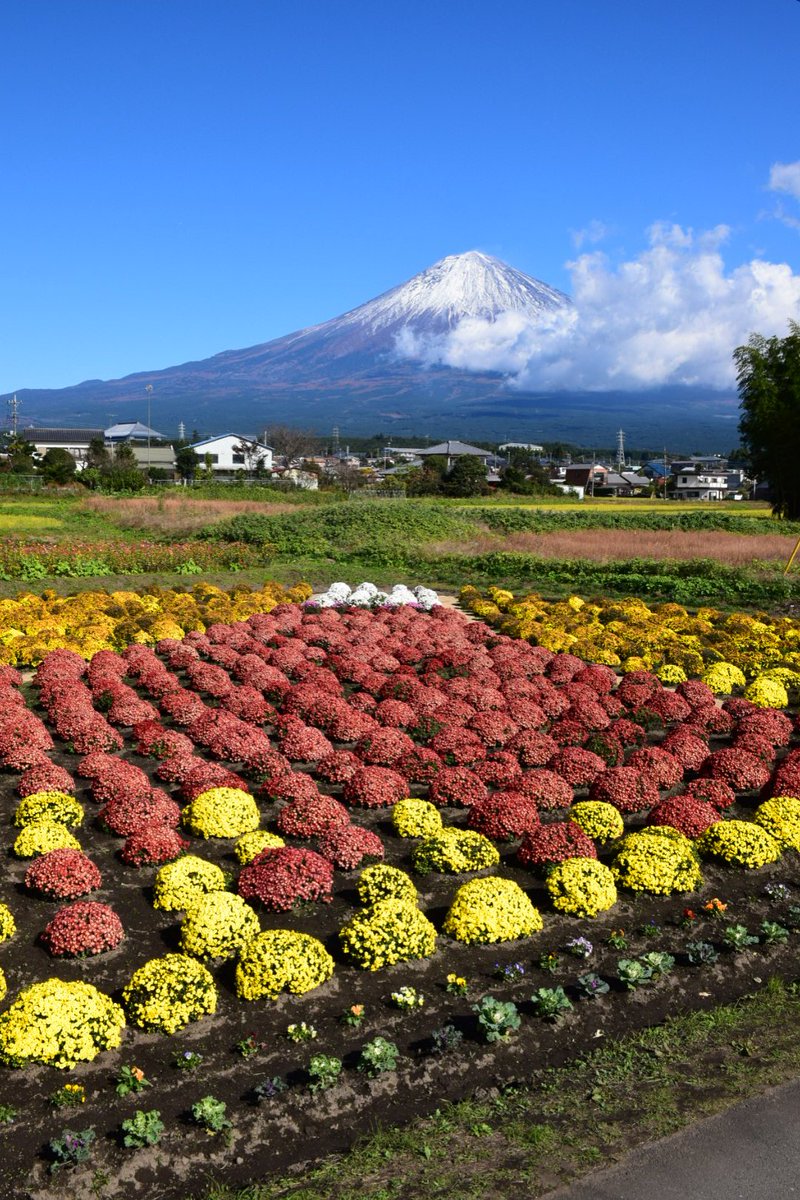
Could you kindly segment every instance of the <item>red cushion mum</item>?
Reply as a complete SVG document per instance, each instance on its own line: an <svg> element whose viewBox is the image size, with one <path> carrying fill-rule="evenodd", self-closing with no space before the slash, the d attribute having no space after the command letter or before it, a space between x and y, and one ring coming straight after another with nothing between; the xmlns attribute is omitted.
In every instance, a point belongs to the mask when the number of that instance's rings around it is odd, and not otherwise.
<svg viewBox="0 0 800 1200"><path fill-rule="evenodd" d="M116 947L124 939L124 929L118 916L109 906L98 902L78 902L58 911L41 934L41 940L52 956L61 957L80 957L100 954Z"/></svg>
<svg viewBox="0 0 800 1200"><path fill-rule="evenodd" d="M557 752L549 762L549 767L574 786L579 787L589 785L599 775L606 771L606 763L597 755L580 747L568 746Z"/></svg>
<svg viewBox="0 0 800 1200"><path fill-rule="evenodd" d="M635 813L651 807L659 801L659 791L655 779L631 766L621 766L609 769L595 780L589 790L589 800L608 802L623 813Z"/></svg>
<svg viewBox="0 0 800 1200"><path fill-rule="evenodd" d="M333 867L329 861L311 850L284 847L264 850L239 874L238 893L246 900L258 899L269 911L288 912L297 904L304 901L330 902L332 895Z"/></svg>
<svg viewBox="0 0 800 1200"><path fill-rule="evenodd" d="M683 778L684 770L680 761L667 751L656 746L637 749L630 755L627 766L648 773L656 782L660 788L671 788L677 785Z"/></svg>
<svg viewBox="0 0 800 1200"><path fill-rule="evenodd" d="M690 838L698 838L710 825L719 821L719 812L711 803L686 795L679 795L662 800L651 809L646 824L671 826Z"/></svg>
<svg viewBox="0 0 800 1200"><path fill-rule="evenodd" d="M184 838L174 829L164 825L151 825L140 828L128 837L120 852L120 858L128 865L138 867L162 865L173 860L190 847L190 842Z"/></svg>
<svg viewBox="0 0 800 1200"><path fill-rule="evenodd" d="M299 797L292 800L282 808L277 817L276 824L278 830L282 835L295 837L303 839L318 836L335 826L341 826L350 824L349 815L345 807L332 796L318 794L312 797Z"/></svg>
<svg viewBox="0 0 800 1200"><path fill-rule="evenodd" d="M536 868L562 862L571 857L598 858L594 842L575 822L568 820L539 826L526 834L517 852L518 861L525 866Z"/></svg>
<svg viewBox="0 0 800 1200"><path fill-rule="evenodd" d="M111 800L101 808L98 818L103 826L111 832L126 838L146 826L159 825L177 828L180 821L180 808L165 792L152 788L146 797L118 797Z"/></svg>
<svg viewBox="0 0 800 1200"><path fill-rule="evenodd" d="M346 803L371 808L390 806L408 795L408 781L396 771L381 767L362 767L344 784L343 797Z"/></svg>
<svg viewBox="0 0 800 1200"><path fill-rule="evenodd" d="M24 882L27 889L55 899L70 899L79 897L99 888L103 882L98 866L81 851L72 849L55 849L36 858L26 871Z"/></svg>
<svg viewBox="0 0 800 1200"><path fill-rule="evenodd" d="M722 780L739 792L751 791L762 788L769 780L771 774L770 767L746 751L737 749L722 749L709 755L702 767L702 774L712 779Z"/></svg>
<svg viewBox="0 0 800 1200"><path fill-rule="evenodd" d="M487 787L472 771L464 767L444 767L437 774L429 787L429 798L431 802L441 806L469 806L487 796Z"/></svg>
<svg viewBox="0 0 800 1200"><path fill-rule="evenodd" d="M521 792L536 802L539 810L556 810L569 807L574 800L572 787L563 777L548 769L538 769L524 773L519 780L514 782L513 790Z"/></svg>
<svg viewBox="0 0 800 1200"><path fill-rule="evenodd" d="M379 836L372 831L353 825L330 827L319 839L318 845L321 855L329 860L338 868L344 870L353 870L362 865L365 859L381 860L384 856L384 847Z"/></svg>
<svg viewBox="0 0 800 1200"><path fill-rule="evenodd" d="M520 792L512 791L504 792L498 791L473 804L470 809L467 823L469 828L475 830L487 837L498 840L508 840L521 836L540 824L538 807L536 801Z"/></svg>

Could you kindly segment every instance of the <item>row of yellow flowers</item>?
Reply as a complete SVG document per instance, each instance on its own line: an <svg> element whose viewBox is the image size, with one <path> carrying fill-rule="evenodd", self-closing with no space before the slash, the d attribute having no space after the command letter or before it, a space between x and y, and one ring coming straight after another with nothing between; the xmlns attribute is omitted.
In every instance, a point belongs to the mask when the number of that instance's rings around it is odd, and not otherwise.
<svg viewBox="0 0 800 1200"><path fill-rule="evenodd" d="M50 589L39 595L31 593L0 601L0 663L21 667L36 666L49 651L61 648L72 649L87 659L100 650L120 650L133 642L153 645L162 638L182 638L190 631L203 631L211 624L245 620L254 613L269 612L279 603L301 603L313 593L309 584L302 583L290 588L267 581L260 589L242 585L226 590L201 582L186 590L151 588L145 591L87 591L71 596L61 596Z"/></svg>
<svg viewBox="0 0 800 1200"><path fill-rule="evenodd" d="M711 607L700 607L694 614L678 603L647 604L640 598L588 601L576 595L551 603L534 593L518 596L507 590L489 586L485 594L468 585L460 590L460 604L505 634L527 640L555 652L566 651L588 662L605 664L624 672L646 669L655 671L665 683L678 683L689 677L703 677L716 692L728 692L757 678L760 689L775 694L764 702L780 707L786 704L780 693L800 691L800 622L787 616L768 616L764 614L726 613Z"/></svg>

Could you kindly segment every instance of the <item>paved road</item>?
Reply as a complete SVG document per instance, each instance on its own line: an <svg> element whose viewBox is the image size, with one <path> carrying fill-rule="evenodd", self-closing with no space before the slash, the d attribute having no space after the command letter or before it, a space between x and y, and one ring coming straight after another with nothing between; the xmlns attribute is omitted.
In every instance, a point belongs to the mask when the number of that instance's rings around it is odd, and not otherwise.
<svg viewBox="0 0 800 1200"><path fill-rule="evenodd" d="M596 1172L576 1183L547 1194L547 1200L781 1200L785 1197L800 1197L800 1080L773 1089L761 1096L743 1102L714 1117L708 1118L673 1136L635 1150L624 1161L607 1170Z"/></svg>

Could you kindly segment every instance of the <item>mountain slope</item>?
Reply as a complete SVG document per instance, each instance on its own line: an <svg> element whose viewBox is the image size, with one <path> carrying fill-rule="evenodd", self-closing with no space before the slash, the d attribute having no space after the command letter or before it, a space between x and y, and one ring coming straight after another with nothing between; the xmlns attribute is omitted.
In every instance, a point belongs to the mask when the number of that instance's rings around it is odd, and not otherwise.
<svg viewBox="0 0 800 1200"><path fill-rule="evenodd" d="M324 433L335 425L354 434L375 432L378 428L439 435L534 440L563 438L588 443L599 438L610 442L621 421L630 434L647 429L658 440L673 426L683 427L688 412L698 435L707 410L696 411L697 395L686 391L660 392L654 404L630 394L544 396L509 389L500 374L424 365L410 357L405 347L445 333L467 317L493 321L510 310L537 322L572 306L568 296L488 255L473 251L447 257L400 285L338 317L260 345L219 353L208 359L109 381L92 380L60 390L18 390L24 420L42 424L103 424L113 415L116 420L143 418L147 386L152 386L152 424L170 434L180 421L203 432L252 431L280 422L313 427ZM712 402L709 430L719 426Z"/></svg>

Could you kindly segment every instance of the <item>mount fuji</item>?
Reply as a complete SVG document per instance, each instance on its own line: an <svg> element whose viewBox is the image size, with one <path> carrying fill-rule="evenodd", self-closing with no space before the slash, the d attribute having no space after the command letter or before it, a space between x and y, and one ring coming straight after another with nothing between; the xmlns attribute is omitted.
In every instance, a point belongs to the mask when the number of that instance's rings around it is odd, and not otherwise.
<svg viewBox="0 0 800 1200"><path fill-rule="evenodd" d="M531 393L512 388L499 372L465 370L425 361L420 349L453 331L465 319L495 322L502 314L517 313L530 323L548 322L573 310L571 300L563 293L486 254L474 251L444 258L402 284L333 319L253 347L225 351L207 359L109 381L92 380L58 390L17 389L25 424L104 425L111 411L117 420L141 419L150 386L154 427L170 433L180 421L203 432L251 432L279 422L315 429L324 434L337 425L343 433L371 435L380 428L395 440L407 434L527 441L567 440L583 444L612 444L620 424L640 444L687 433L687 419L695 442L720 435L720 415L706 396L701 407L688 389L661 389L656 393Z"/></svg>

